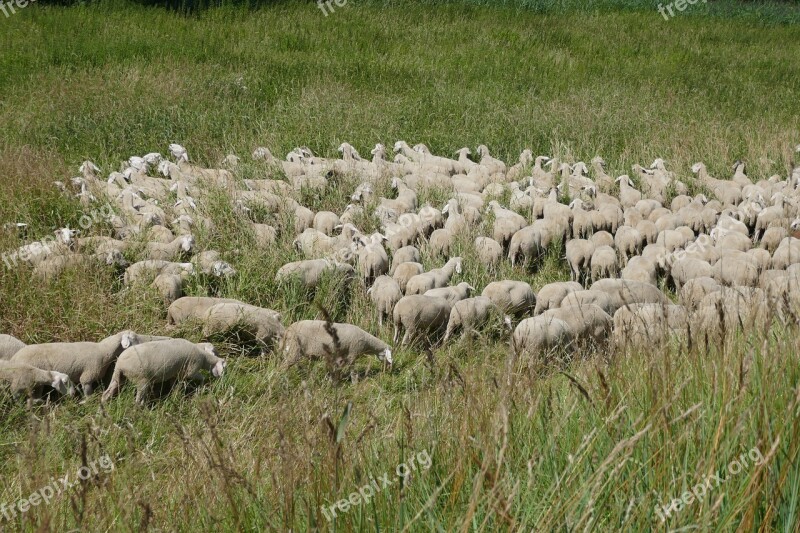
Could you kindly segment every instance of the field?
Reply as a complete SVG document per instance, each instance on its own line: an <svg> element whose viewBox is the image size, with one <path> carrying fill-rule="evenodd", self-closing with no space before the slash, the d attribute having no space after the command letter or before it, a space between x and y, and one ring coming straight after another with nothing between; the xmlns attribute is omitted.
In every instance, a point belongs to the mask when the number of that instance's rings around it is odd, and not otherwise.
<svg viewBox="0 0 800 533"><path fill-rule="evenodd" d="M509 358L508 336L498 328L475 340L461 338L431 353L397 347L391 373L374 361L360 363L358 382L331 380L322 363L282 371L275 357L248 357L225 340L219 343L229 362L226 375L194 391L176 390L147 408L136 408L130 388L107 406L97 396L32 407L0 394L0 503L13 503L106 454L115 465L48 502L0 520L8 531L223 530L573 531L645 530L796 531L800 522L800 341L795 327L775 328L720 346L621 353L592 351L559 364ZM734 160L745 159L752 178L789 174L800 129L800 8L787 4L698 3L667 22L650 3L610 2L594 9L564 4L387 3L351 1L325 16L315 3L289 2L261 7L226 6L183 12L117 1L60 7L34 4L0 21L0 129L0 222L27 222L33 239L66 225L74 227L89 209L61 195L51 182L78 176L78 164L91 158L107 175L131 155L166 150L170 142L181 142L194 160L213 167L229 152L242 156L241 178L264 177L249 155L256 146L267 146L279 157L300 144L331 158L344 140L366 155L375 143L424 142L435 153L449 156L463 146L485 145L512 165L523 148L575 162L602 155L614 176L660 157L690 185L690 165L702 160L713 175L730 176ZM128 289L108 270L71 273L49 287L32 280L30 269L0 266L0 329L29 343L99 339L127 328L143 333L167 334L163 302L156 293ZM197 235L200 248L220 250L240 274L217 288L195 280L188 294L205 295L209 290L281 311L287 322L316 317L320 310L391 340L391 326L379 327L363 287L356 284L345 302L324 286L313 301L272 281L279 266L300 258L286 232L274 249L257 250L221 191L206 209L217 229ZM555 248L535 275L507 264L492 273L474 257L471 234L456 244L466 264L462 278L479 289L494 279L525 279L536 289L570 274ZM342 212L357 181L345 179L326 193L303 198L310 209ZM705 496L661 521L664 506L719 471L725 482L709 484ZM374 496L330 520L330 507L373 480L381 487ZM0 251L24 244L15 235L0 232ZM420 199L441 207L448 195L435 191ZM413 460L417 466L403 479L395 473ZM198 327L177 332L199 341ZM424 255L426 269L441 262ZM111 234L101 223L91 232ZM727 469L738 457L740 472Z"/></svg>

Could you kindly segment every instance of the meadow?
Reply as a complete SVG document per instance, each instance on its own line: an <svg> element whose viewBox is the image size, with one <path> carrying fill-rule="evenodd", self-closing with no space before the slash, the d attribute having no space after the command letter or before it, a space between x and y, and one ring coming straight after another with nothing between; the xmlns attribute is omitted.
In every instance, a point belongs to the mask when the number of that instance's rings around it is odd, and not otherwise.
<svg viewBox="0 0 800 533"><path fill-rule="evenodd" d="M797 328L777 327L721 346L629 352L590 351L556 365L510 357L508 337L498 328L477 339L460 339L430 353L398 347L391 373L373 361L360 363L358 382L332 380L321 363L282 371L277 357L248 357L223 338L218 343L230 362L225 376L194 391L176 390L146 409L135 407L131 389L106 406L94 397L31 407L0 394L0 503L11 504L106 454L115 465L25 513L0 519L0 529L11 531L223 530L572 531L646 530L795 531L800 523L800 366ZM800 135L800 9L794 5L722 2L695 6L668 21L646 2L376 2L349 1L326 17L313 1L172 10L119 1L56 6L36 4L0 21L0 222L27 222L33 239L77 222L88 209L59 193L52 182L77 176L79 163L90 158L107 174L132 155L167 150L168 143L181 142L195 161L213 167L229 152L242 156L241 178L264 177L248 156L257 145L281 155L301 144L331 158L344 140L366 154L375 143L425 142L434 153L449 155L464 146L488 145L493 154L513 164L523 148L575 162L601 155L615 176L660 157L689 184L691 164L703 160L712 175L729 176L734 160L745 159L752 178L789 174ZM46 287L32 279L30 269L0 266L0 331L30 342L97 340L125 328L166 335L164 304L155 292L125 289L116 275L104 270L73 273ZM326 286L311 300L272 281L278 267L299 257L285 232L274 249L257 250L222 192L207 210L217 229L197 235L200 248L220 250L240 274L216 288L193 280L188 294L217 293L279 310L290 321L317 316L322 307L334 317L391 339L391 327L379 327L363 287L356 285L345 302ZM456 245L466 262L462 278L480 289L494 279L524 279L537 288L570 275L556 247L535 274L504 264L494 273L476 260L469 234ZM304 197L307 207L342 212L357 181L344 179L324 194ZM331 520L324 510L386 474L395 482ZM719 471L726 480L662 522L663 507ZM760 458L733 474L727 466L755 448ZM0 251L24 243L10 233L0 233ZM413 458L419 467L401 479L395 472ZM433 190L426 199L440 207L448 196ZM176 333L199 341L200 329L186 328ZM100 223L91 232L110 234ZM426 268L440 262L425 255Z"/></svg>

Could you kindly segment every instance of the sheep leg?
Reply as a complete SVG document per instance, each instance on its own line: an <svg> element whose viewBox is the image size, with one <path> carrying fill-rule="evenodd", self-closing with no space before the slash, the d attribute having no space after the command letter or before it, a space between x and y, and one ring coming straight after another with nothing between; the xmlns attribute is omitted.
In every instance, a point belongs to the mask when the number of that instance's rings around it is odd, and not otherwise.
<svg viewBox="0 0 800 533"><path fill-rule="evenodd" d="M145 401L149 395L152 386L149 382L144 384L143 384L138 387L136 396L135 400L137 404L144 405Z"/></svg>
<svg viewBox="0 0 800 533"><path fill-rule="evenodd" d="M93 391L93 386L92 382L82 382L81 384L83 389L84 397L87 397L91 395Z"/></svg>

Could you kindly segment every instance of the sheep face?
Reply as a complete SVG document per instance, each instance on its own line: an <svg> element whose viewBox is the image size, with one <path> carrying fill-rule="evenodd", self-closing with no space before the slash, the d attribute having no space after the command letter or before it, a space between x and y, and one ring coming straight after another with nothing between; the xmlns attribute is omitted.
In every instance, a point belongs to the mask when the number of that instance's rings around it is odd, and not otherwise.
<svg viewBox="0 0 800 533"><path fill-rule="evenodd" d="M51 385L53 389L63 396L74 396L75 390L71 381L67 375L59 372L51 371L52 380Z"/></svg>
<svg viewBox="0 0 800 533"><path fill-rule="evenodd" d="M193 236L189 235L190 236L186 236L182 239L181 248L182 250L186 252L191 252L194 246L195 242L195 241Z"/></svg>
<svg viewBox="0 0 800 533"><path fill-rule="evenodd" d="M222 359L215 364L211 371L214 377L218 378L222 376L227 365L226 360Z"/></svg>
<svg viewBox="0 0 800 533"><path fill-rule="evenodd" d="M691 171L695 174L699 172L704 165L703 164L698 162L693 165L692 164Z"/></svg>
<svg viewBox="0 0 800 533"><path fill-rule="evenodd" d="M377 354L379 361L386 362L390 367L393 363L392 352L391 348L386 348Z"/></svg>

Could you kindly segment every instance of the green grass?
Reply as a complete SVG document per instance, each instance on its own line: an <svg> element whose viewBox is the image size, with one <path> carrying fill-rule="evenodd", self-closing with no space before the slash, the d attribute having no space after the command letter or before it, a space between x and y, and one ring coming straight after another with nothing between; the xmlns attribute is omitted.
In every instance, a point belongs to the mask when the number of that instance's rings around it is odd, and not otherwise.
<svg viewBox="0 0 800 533"><path fill-rule="evenodd" d="M97 397L31 409L0 395L0 503L15 501L107 452L117 468L5 525L9 530L315 530L663 530L653 506L666 503L755 446L768 460L744 470L669 521L669 528L794 530L799 520L798 348L796 330L774 329L710 350L646 349L636 353L588 352L564 366L508 359L507 339L497 332L478 339L458 339L428 356L414 349L397 349L395 368L388 374L374 361L358 364L359 382L333 383L321 364L281 371L275 358L244 357L233 344L221 346L231 362L224 378L194 391L176 390L146 410L134 407L130 388L106 408ZM59 7L36 5L0 22L0 128L0 222L26 221L33 239L79 220L84 209L51 186L76 175L79 162L90 157L107 173L127 158L181 142L200 163L215 164L230 151L244 157L261 144L280 156L299 144L330 157L344 140L364 154L377 142L423 142L442 155L485 142L495 154L513 163L523 147L576 162L601 154L617 175L659 157L690 183L689 165L702 159L713 175L728 176L734 159L746 159L751 177L787 173L800 131L800 30L794 5L711 3L664 22L654 5L637 2L589 4L517 2L491 7L465 2L387 4L351 1L325 18L314 3L283 3L258 9L221 7L185 14L119 2ZM124 289L112 272L72 272L48 287L31 280L28 269L0 270L0 329L30 342L95 339L129 328L146 333L166 333L163 303L155 293ZM221 191L203 204L216 229L197 235L201 248L220 250L241 275L218 286L201 277L189 283L190 294L217 293L279 310L288 321L316 317L319 311L305 290L273 282L279 266L299 257L286 230L270 250L258 250ZM536 289L569 274L555 249L534 274L504 263L493 273L477 262L469 234L455 244L465 261L464 279L480 290L493 279L524 279ZM432 465L329 523L320 511L424 450ZM391 339L391 327L379 327L362 286L354 284L344 299L330 279L312 296L336 317ZM355 182L344 179L338 188L302 198L311 208L341 211ZM248 162L240 177L263 177L264 170ZM420 198L441 207L443 192L431 190ZM0 250L21 245L16 236L1 235ZM258 219L281 226L286 220L261 210ZM198 340L200 329L190 325L176 333ZM426 267L442 262L423 254Z"/></svg>

